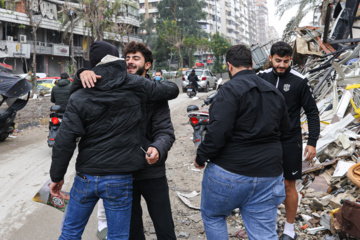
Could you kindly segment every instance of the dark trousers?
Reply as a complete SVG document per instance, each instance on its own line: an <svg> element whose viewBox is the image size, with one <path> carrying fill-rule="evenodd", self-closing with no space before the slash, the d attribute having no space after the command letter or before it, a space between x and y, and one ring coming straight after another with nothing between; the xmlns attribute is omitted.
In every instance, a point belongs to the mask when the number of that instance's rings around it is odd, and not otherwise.
<svg viewBox="0 0 360 240"><path fill-rule="evenodd" d="M166 177L165 176L160 178L140 180L133 180L133 194L132 211L130 229L130 240L145 240L144 230L142 218L141 195L145 199L150 216L153 222L157 237L158 240L171 240L176 238L172 216L170 202L169 194L169 190Z"/></svg>

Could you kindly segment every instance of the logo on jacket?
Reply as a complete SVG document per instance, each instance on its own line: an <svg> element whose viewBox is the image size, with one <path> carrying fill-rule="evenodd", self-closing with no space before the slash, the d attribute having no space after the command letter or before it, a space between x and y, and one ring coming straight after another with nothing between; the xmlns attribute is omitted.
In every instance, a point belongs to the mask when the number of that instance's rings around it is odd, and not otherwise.
<svg viewBox="0 0 360 240"><path fill-rule="evenodd" d="M283 90L286 92L290 90L290 84L284 84Z"/></svg>

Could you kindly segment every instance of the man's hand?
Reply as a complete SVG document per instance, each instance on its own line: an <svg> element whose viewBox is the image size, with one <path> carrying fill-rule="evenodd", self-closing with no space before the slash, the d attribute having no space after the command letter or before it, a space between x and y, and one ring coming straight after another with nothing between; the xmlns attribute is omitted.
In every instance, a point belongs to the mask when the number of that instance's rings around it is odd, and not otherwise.
<svg viewBox="0 0 360 240"><path fill-rule="evenodd" d="M308 161L312 159L316 156L316 148L312 146L308 145L307 145L304 152L304 158L306 155L305 161Z"/></svg>
<svg viewBox="0 0 360 240"><path fill-rule="evenodd" d="M196 157L195 156L194 163L195 167L199 169L203 169L205 166L206 165L200 166L198 165L196 161Z"/></svg>
<svg viewBox="0 0 360 240"><path fill-rule="evenodd" d="M94 87L96 82L98 81L96 80L101 78L101 76L100 75L96 75L94 72L94 71L89 70L85 70L79 74L80 78L80 79L84 88L88 87L89 88Z"/></svg>
<svg viewBox="0 0 360 240"><path fill-rule="evenodd" d="M57 197L61 197L61 193L60 192L64 183L64 180L61 181L57 183L53 182L51 182L49 186L50 192L53 196Z"/></svg>
<svg viewBox="0 0 360 240"><path fill-rule="evenodd" d="M153 164L157 162L159 159L159 153L157 149L153 147L149 147L147 151L147 154L145 154L146 157L146 161L147 160L149 164ZM150 157L148 155L149 153Z"/></svg>

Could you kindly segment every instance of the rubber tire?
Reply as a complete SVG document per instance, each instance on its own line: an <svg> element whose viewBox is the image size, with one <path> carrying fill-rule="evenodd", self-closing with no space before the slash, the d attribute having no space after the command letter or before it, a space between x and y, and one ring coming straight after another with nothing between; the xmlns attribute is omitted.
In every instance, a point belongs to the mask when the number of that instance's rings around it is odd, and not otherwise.
<svg viewBox="0 0 360 240"><path fill-rule="evenodd" d="M9 135L9 133L0 133L0 142L4 141Z"/></svg>
<svg viewBox="0 0 360 240"><path fill-rule="evenodd" d="M183 93L186 93L187 91L187 89L186 88L182 88Z"/></svg>
<svg viewBox="0 0 360 240"><path fill-rule="evenodd" d="M205 89L204 87L204 92L209 92L209 84L208 82Z"/></svg>

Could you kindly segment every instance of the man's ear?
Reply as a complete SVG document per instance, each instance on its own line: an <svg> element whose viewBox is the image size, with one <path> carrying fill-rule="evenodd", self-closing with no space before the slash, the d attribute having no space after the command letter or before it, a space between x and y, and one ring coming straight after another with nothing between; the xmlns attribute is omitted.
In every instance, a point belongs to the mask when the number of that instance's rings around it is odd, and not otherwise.
<svg viewBox="0 0 360 240"><path fill-rule="evenodd" d="M271 61L272 60L272 56L270 54L269 56L269 60Z"/></svg>
<svg viewBox="0 0 360 240"><path fill-rule="evenodd" d="M145 65L145 69L147 72L150 68L152 64L150 63L152 62L146 62Z"/></svg>

